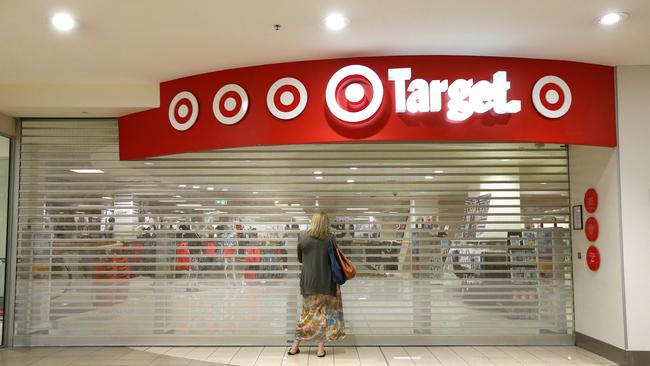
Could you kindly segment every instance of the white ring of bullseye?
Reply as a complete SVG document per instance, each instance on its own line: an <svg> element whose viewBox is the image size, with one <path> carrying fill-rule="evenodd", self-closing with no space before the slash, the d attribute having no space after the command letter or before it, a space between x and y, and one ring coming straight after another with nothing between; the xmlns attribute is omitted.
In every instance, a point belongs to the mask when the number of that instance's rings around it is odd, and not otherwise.
<svg viewBox="0 0 650 366"><path fill-rule="evenodd" d="M308 95L306 88L302 82L297 79L290 77L286 77L278 80L272 84L267 93L267 107L273 116L282 120L289 120L295 118L303 112L307 104ZM298 91L299 97L299 101L297 105L293 110L286 112L279 109L275 103L275 96L278 90L285 85L293 86ZM289 92L283 92L280 96L280 102L286 106L291 104L294 100L293 94Z"/></svg>
<svg viewBox="0 0 650 366"><path fill-rule="evenodd" d="M217 120L223 124L228 125L232 125L241 121L247 113L249 102L246 91L240 86L236 84L227 84L220 88L215 95L213 102L213 112ZM237 93L242 101L238 112L233 117L228 117L221 113L220 106L221 100L225 94L231 91ZM233 98L228 98L224 103L225 108L230 111L234 110L238 106L232 104L229 100Z"/></svg>
<svg viewBox="0 0 650 366"><path fill-rule="evenodd" d="M169 120L173 128L179 131L185 131L192 127L197 119L199 110L197 98L190 92L186 91L182 91L175 96L170 103L168 113ZM188 120L184 123L180 123L176 118L176 107L179 101L186 99L190 102L191 106L191 114ZM184 117L190 112L187 110L187 106L183 105L179 108L179 116ZM180 109L183 108L183 111Z"/></svg>
<svg viewBox="0 0 650 366"><path fill-rule="evenodd" d="M548 75L539 79L533 87L532 95L533 103L538 112L545 117L552 119L556 119L562 117L569 111L572 101L572 96L571 91L567 83L562 79L556 76ZM564 101L561 107L555 110L548 109L543 103L541 99L542 98L541 91L548 84L555 84L561 89L564 96ZM555 104L559 100L559 96L555 90L554 94L549 91L543 96L548 103Z"/></svg>
<svg viewBox="0 0 650 366"><path fill-rule="evenodd" d="M373 116L379 109L383 101L384 92L382 83L378 75L371 69L362 65L349 65L339 70L332 76L327 85L326 90L326 103L331 113L337 118L345 122L356 123L364 121ZM342 108L338 103L336 98L336 94L339 84L347 77L352 75L358 75L364 77L369 81L373 90L373 97L369 104L362 110L354 112L350 112Z"/></svg>

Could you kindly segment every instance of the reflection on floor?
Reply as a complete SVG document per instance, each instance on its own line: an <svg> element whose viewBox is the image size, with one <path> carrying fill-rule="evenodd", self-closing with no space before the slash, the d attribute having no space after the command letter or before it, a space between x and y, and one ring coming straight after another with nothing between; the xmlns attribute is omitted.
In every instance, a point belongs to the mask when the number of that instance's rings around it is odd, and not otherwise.
<svg viewBox="0 0 650 366"><path fill-rule="evenodd" d="M197 366L201 365L282 366L319 365L336 366L537 366L601 366L615 364L599 356L576 347L328 347L326 358L317 358L315 347L303 347L300 354L293 356L287 356L285 347L89 347L45 347L41 348L0 349L0 366Z"/></svg>

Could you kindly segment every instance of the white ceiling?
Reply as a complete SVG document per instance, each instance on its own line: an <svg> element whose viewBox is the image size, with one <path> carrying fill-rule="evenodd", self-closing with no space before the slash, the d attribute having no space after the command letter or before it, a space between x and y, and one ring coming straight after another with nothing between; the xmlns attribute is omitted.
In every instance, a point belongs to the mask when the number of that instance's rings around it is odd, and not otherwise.
<svg viewBox="0 0 650 366"><path fill-rule="evenodd" d="M83 106L74 104L74 94L46 106L38 102L40 85L63 85L67 87L110 84L114 88L149 85L183 76L240 66L287 61L369 55L417 54L457 54L515 56L581 61L612 65L650 64L650 1L646 0L473 0L440 1L424 0L399 1L395 0L318 1L312 0L240 0L236 1L208 0L175 1L167 0L111 1L90 0L63 0L54 2L43 0L2 0L0 7L0 111L15 115L58 113L56 108L81 110ZM71 34L59 34L50 27L48 16L60 10L68 11L78 19L80 26ZM323 27L321 18L336 9L350 18L350 27L338 33L332 33ZM630 18L615 27L607 28L597 24L594 19L609 11L626 11ZM12 96L13 87L33 89L28 101ZM102 104L100 110L110 114L111 108L121 106L116 102ZM151 95L141 103L142 108L151 107ZM283 24L280 31L273 30L273 23ZM86 102L92 115L93 103Z"/></svg>

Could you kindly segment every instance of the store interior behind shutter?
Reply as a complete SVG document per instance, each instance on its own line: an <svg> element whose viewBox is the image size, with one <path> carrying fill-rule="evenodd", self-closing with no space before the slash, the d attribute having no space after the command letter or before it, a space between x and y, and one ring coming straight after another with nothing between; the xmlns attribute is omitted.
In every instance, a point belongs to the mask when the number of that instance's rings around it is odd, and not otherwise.
<svg viewBox="0 0 650 366"><path fill-rule="evenodd" d="M317 209L330 213L338 245L357 266L359 276L342 287L349 344L565 344L571 342L573 319L567 149L564 145L527 143L343 144L256 147L177 155L138 161L119 161L116 120L36 120L22 122L21 136L15 343L19 345L210 345L227 344L254 345L282 344L291 338L302 300L298 290L297 236Z"/></svg>

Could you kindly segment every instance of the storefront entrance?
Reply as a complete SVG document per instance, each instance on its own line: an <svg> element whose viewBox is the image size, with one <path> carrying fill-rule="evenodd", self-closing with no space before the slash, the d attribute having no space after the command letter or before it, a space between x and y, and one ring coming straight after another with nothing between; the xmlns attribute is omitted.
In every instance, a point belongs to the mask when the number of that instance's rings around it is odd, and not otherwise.
<svg viewBox="0 0 650 366"><path fill-rule="evenodd" d="M296 238L314 211L323 209L335 218L334 229L339 244L358 267L360 276L343 287L349 344L571 344L573 320L567 150L563 145L525 143L341 144L256 147L169 156L141 161L118 161L117 121L22 121L20 155L20 182L15 345L29 345L282 344L291 337L299 309L298 266L295 256Z"/></svg>

